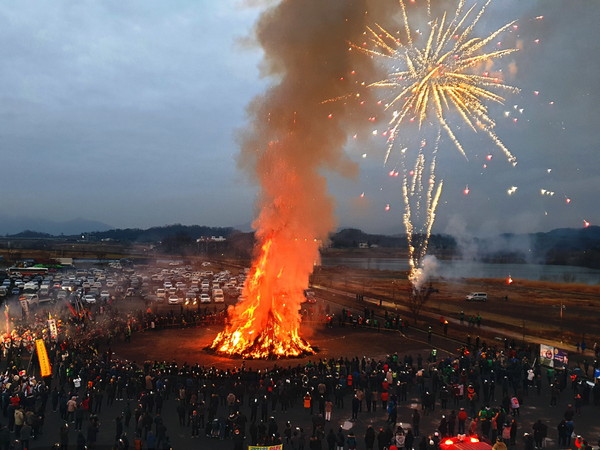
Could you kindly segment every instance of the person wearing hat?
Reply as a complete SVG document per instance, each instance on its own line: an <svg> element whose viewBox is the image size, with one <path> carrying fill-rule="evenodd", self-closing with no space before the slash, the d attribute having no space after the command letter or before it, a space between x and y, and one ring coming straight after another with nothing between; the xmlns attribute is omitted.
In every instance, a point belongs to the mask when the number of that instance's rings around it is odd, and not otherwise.
<svg viewBox="0 0 600 450"><path fill-rule="evenodd" d="M233 434L234 450L243 450L244 446L244 437L243 435L238 428L235 428L233 432Z"/></svg>
<svg viewBox="0 0 600 450"><path fill-rule="evenodd" d="M492 450L508 450L507 447L507 446L503 441L501 437L497 437L496 441L492 447Z"/></svg>

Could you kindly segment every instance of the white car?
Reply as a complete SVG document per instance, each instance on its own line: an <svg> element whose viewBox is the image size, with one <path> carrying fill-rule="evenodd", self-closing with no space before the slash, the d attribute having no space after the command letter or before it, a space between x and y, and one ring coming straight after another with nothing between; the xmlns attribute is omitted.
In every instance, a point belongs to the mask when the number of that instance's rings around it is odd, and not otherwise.
<svg viewBox="0 0 600 450"><path fill-rule="evenodd" d="M209 294L206 293L202 293L200 296L200 303L209 303L211 302L211 298L210 298Z"/></svg>
<svg viewBox="0 0 600 450"><path fill-rule="evenodd" d="M177 304L182 303L182 299L177 296L173 295L170 295L168 299L168 304Z"/></svg>
<svg viewBox="0 0 600 450"><path fill-rule="evenodd" d="M86 294L84 297L84 301L89 304L95 304L96 302L96 298L95 296L90 294Z"/></svg>
<svg viewBox="0 0 600 450"><path fill-rule="evenodd" d="M102 291L100 294L100 299L104 301L106 301L110 300L110 293L107 291Z"/></svg>
<svg viewBox="0 0 600 450"><path fill-rule="evenodd" d="M466 297L466 301L483 301L483 302L487 301L487 293L479 292L475 292L468 294Z"/></svg>

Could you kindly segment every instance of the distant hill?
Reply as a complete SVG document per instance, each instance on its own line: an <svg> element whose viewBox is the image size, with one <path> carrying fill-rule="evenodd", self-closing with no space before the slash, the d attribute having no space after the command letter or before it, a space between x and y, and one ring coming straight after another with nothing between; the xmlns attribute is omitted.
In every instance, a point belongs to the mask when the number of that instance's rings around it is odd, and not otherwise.
<svg viewBox="0 0 600 450"><path fill-rule="evenodd" d="M600 269L600 226L591 226L586 228L572 229L556 229L549 232L524 234L513 234L507 233L492 237L481 238L470 236L433 235L429 237L428 253L439 257L495 263L532 263L562 265L573 265ZM18 232L6 237L34 242L49 241L59 238L67 238L79 241L84 233L86 242L112 241L126 245L137 243L156 244L156 248L167 253L195 254L202 244L202 251L218 254L230 253L237 256L250 257L254 243L254 233L244 232L232 227L212 227L196 225L189 226L178 224L142 229L133 228L100 230L99 227L106 225L88 221L70 221L62 223L76 227L77 232L69 235L63 231L53 234L30 223ZM330 236L330 249L341 251L360 249L360 255L366 251L374 257L386 255L385 249L399 249L404 253L407 249L406 235L368 234L359 229L349 228L339 230ZM223 235L227 240L204 241L198 244L197 238ZM412 244L418 247L422 236L415 235ZM377 254L376 248L382 249Z"/></svg>
<svg viewBox="0 0 600 450"><path fill-rule="evenodd" d="M201 237L220 236L227 237L236 230L231 227L213 227L194 225L189 226L187 225L175 224L159 227L154 227L146 229L136 229L132 228L122 229L116 229L99 232L93 232L86 234L86 240L105 240L107 239L124 242L155 243L163 241L168 238L178 237L183 240L194 241Z"/></svg>
<svg viewBox="0 0 600 450"><path fill-rule="evenodd" d="M37 217L23 217L25 216L16 217L0 214L0 235L13 235L21 233L25 230L56 236L65 235L75 235L92 231L104 231L109 230L114 227L101 222L78 218L62 221L52 221Z"/></svg>
<svg viewBox="0 0 600 450"><path fill-rule="evenodd" d="M428 253L443 257L487 262L506 263L532 263L562 265L574 265L600 269L600 226L591 226L586 228L576 229L558 229L543 233L519 234L507 233L492 237L480 238L469 236L458 238L447 235L432 235L429 239ZM349 249L363 247L395 248L407 250L406 235L390 236L375 234L369 234L357 229L342 229L331 236L331 247L335 249ZM413 236L413 242L417 243L423 236Z"/></svg>

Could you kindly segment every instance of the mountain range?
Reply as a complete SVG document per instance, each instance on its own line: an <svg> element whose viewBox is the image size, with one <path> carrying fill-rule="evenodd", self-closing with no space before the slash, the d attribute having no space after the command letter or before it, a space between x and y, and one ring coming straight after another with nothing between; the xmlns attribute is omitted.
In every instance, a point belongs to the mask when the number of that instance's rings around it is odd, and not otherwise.
<svg viewBox="0 0 600 450"><path fill-rule="evenodd" d="M26 230L29 230L54 236L67 235L74 235L94 231L105 231L115 228L102 222L78 218L62 221L53 221L37 217L15 216L9 216L4 214L0 214L0 235L12 235L20 233Z"/></svg>

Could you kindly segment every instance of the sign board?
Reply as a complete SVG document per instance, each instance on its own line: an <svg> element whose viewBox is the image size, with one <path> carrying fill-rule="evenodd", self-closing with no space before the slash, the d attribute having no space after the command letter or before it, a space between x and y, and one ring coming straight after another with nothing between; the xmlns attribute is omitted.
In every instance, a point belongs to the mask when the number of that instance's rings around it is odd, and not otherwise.
<svg viewBox="0 0 600 450"><path fill-rule="evenodd" d="M248 450L283 450L283 444L277 444L279 445L265 446L248 446Z"/></svg>
<svg viewBox="0 0 600 450"><path fill-rule="evenodd" d="M47 352L44 341L41 339L36 339L35 343L38 360L40 368L41 376L44 377L50 376L52 373L51 367Z"/></svg>
<svg viewBox="0 0 600 450"><path fill-rule="evenodd" d="M562 368L567 367L568 363L568 352L564 349L556 347L540 344L540 363L549 367Z"/></svg>
<svg viewBox="0 0 600 450"><path fill-rule="evenodd" d="M564 368L568 366L568 354L567 350L558 348L559 347L555 347L554 350L554 367L559 368Z"/></svg>

